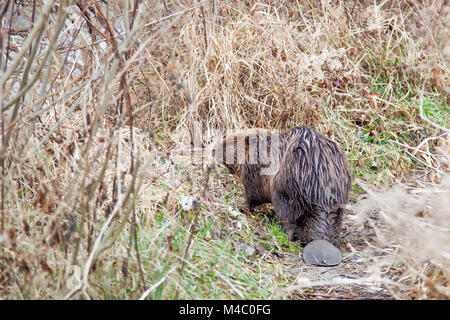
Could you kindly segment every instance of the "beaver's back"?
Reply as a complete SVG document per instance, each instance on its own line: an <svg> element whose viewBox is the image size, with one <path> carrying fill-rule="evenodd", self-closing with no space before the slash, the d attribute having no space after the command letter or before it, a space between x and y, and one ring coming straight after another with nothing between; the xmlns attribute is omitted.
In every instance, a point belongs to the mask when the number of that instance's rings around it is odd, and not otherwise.
<svg viewBox="0 0 450 320"><path fill-rule="evenodd" d="M314 209L311 207L319 205L325 210L330 211L347 203L348 199L348 195L351 185L351 177L346 158L344 153L336 143L312 129L307 127L297 127L285 133L281 140L283 153L278 173L274 176L274 186L284 193L290 194L290 198L294 197L301 200L306 209Z"/></svg>

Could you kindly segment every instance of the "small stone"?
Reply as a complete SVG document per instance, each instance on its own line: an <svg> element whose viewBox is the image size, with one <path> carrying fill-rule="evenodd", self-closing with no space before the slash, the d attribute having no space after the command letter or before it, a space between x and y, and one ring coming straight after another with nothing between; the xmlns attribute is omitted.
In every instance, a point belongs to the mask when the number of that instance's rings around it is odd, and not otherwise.
<svg viewBox="0 0 450 320"><path fill-rule="evenodd" d="M255 253L255 249L253 247L249 246L245 246L243 250L243 255L247 257L251 256Z"/></svg>
<svg viewBox="0 0 450 320"><path fill-rule="evenodd" d="M242 252L242 254L246 257L252 256L255 252L255 249L252 247L244 243L238 243L236 247L236 249L238 252Z"/></svg>
<svg viewBox="0 0 450 320"><path fill-rule="evenodd" d="M373 160L370 167L372 170L376 170L379 169L379 166L378 162L374 161Z"/></svg>
<svg viewBox="0 0 450 320"><path fill-rule="evenodd" d="M337 265L341 262L342 258L341 252L334 245L329 242L325 240L319 239L320 240L315 240L309 243L304 247L302 255L304 262L308 264L322 266L333 266Z"/></svg>
<svg viewBox="0 0 450 320"><path fill-rule="evenodd" d="M190 211L195 210L198 206L198 202L194 197L190 196L181 196L179 200L182 207L184 211Z"/></svg>
<svg viewBox="0 0 450 320"><path fill-rule="evenodd" d="M229 213L234 217L238 217L236 216L243 214L240 211L235 209L231 206L229 206L228 209Z"/></svg>

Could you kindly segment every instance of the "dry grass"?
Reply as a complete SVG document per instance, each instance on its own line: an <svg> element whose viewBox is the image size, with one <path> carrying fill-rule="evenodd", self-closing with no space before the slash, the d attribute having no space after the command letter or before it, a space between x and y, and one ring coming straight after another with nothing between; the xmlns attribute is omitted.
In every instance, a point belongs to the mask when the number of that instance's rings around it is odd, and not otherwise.
<svg viewBox="0 0 450 320"><path fill-rule="evenodd" d="M377 238L374 244L380 251L383 247L385 253L378 258L376 265L385 273L389 273L391 268L395 270L395 284L402 288L401 293L414 298L431 299L435 298L439 299L450 298L450 292L448 286L450 263L449 249L448 244L450 240L449 210L450 192L450 180L447 176L441 184L425 187L408 188L399 186L384 192L369 192L369 197L358 204L356 210L362 223L369 223L376 233ZM381 221L377 226L373 221L373 211Z"/></svg>
<svg viewBox="0 0 450 320"><path fill-rule="evenodd" d="M445 1L267 1L263 2L219 1L77 1L73 4L51 1L6 1L0 5L1 138L0 151L0 297L7 299L109 299L239 298L248 299L315 297L310 288L336 286L341 297L354 298L347 289L368 284L383 287L395 298L448 298L448 226L441 224L448 218L449 123L450 10ZM310 125L338 142L347 153L355 181L352 195L353 211L346 223L349 236L342 272L357 274L358 279L309 282L285 258L300 251L299 245L290 243L264 207L255 214L243 214L236 211L243 203L240 187L230 176L209 166L208 152L194 159L178 152L189 147L207 147L228 129L259 127L285 129L298 125ZM195 196L200 204L195 210L184 211L178 202L181 195ZM377 191L398 182L414 192L390 192L387 198ZM363 289L358 296L367 297L372 291ZM248 246L256 252L250 255L242 254ZM408 221L410 232L401 227ZM379 224L370 224L375 215ZM368 193L370 200L359 200ZM332 296L322 292L317 297Z"/></svg>

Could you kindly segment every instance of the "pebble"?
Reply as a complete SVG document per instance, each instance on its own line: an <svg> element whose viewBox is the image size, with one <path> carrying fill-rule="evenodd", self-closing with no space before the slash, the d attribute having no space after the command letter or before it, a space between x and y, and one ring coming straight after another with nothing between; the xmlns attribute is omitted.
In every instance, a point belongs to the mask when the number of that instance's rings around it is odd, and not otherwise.
<svg viewBox="0 0 450 320"><path fill-rule="evenodd" d="M181 196L179 200L182 208L186 211L190 211L195 210L198 206L198 202L194 197L190 196L183 196L185 195Z"/></svg>
<svg viewBox="0 0 450 320"><path fill-rule="evenodd" d="M249 257L253 255L255 252L255 248L252 247L248 245L243 243L239 243L237 246L236 250L242 252L242 253L245 257Z"/></svg>
<svg viewBox="0 0 450 320"><path fill-rule="evenodd" d="M342 260L342 256L340 251L334 245L329 242L325 240L319 239L321 240L315 240L309 243L304 247L302 255L304 262L308 264L322 266L334 266L339 264Z"/></svg>
<svg viewBox="0 0 450 320"><path fill-rule="evenodd" d="M255 253L255 249L253 247L249 246L245 246L243 250L243 252L244 256L249 257L247 256L251 256Z"/></svg>
<svg viewBox="0 0 450 320"><path fill-rule="evenodd" d="M229 213L234 217L238 217L236 216L243 214L240 211L235 209L231 206L229 206L228 209Z"/></svg>

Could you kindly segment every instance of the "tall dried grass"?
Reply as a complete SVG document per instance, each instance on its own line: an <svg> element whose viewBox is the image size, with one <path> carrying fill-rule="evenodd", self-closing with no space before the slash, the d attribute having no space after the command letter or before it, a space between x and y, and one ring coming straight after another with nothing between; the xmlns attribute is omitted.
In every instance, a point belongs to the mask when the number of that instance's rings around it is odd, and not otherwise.
<svg viewBox="0 0 450 320"><path fill-rule="evenodd" d="M445 1L354 1L269 1L248 3L239 1L56 1L6 1L1 4L0 106L1 122L0 168L1 174L0 297L21 299L48 298L139 298L209 297L207 291L200 293L191 288L213 267L189 259L191 238L207 262L223 252L213 254L195 232L210 221L218 223L224 219L216 214L225 208L223 189L237 187L228 180L212 179L202 166L174 162L168 155L172 149L188 146L195 140L205 147L215 139L217 130L257 127L286 129L300 124L312 126L339 142L346 151L355 176L376 188L394 181L407 181L412 170L421 170L427 179L439 181L448 167L439 153L438 144L448 133L448 124L429 117L423 110L426 99L448 100L449 8ZM419 279L418 298L435 297L423 290L429 287L448 297L446 264L433 253L431 264L415 254L418 243L390 238L383 245L403 248L406 279ZM267 297L280 275L268 265L259 266L267 275L252 283L249 296L243 296L243 280L230 282L231 273L242 273L243 266L229 255L224 255L230 274L218 271L211 290L218 290L214 297ZM179 193L193 194L204 200L199 212L185 213L175 204ZM386 223L394 235L401 218L398 213ZM182 273L174 273L178 266L187 263ZM422 220L418 219L417 229L422 228ZM438 204L431 212L441 212Z"/></svg>
<svg viewBox="0 0 450 320"><path fill-rule="evenodd" d="M424 187L407 188L399 185L389 190L382 192L369 192L369 197L359 203L356 210L363 223L368 223L375 231L377 236L376 247L385 252L377 265L385 275L391 269L395 269L395 286L399 286L394 291L397 297L403 295L418 299L448 299L450 295L448 284L450 265L450 257L448 244L450 240L449 210L450 192L450 177L447 176L441 184ZM373 221L374 211L381 222L378 226Z"/></svg>

